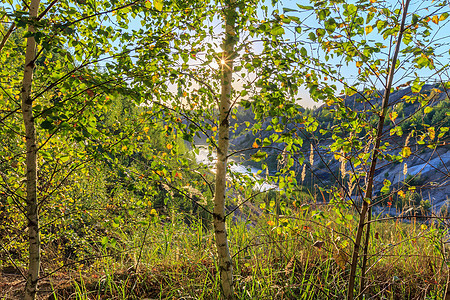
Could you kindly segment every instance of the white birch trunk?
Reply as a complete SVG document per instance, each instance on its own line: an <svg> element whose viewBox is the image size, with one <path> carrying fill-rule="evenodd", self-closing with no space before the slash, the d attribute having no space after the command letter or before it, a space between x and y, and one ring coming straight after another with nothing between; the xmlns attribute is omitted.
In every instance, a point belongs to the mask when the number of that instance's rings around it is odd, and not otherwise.
<svg viewBox="0 0 450 300"><path fill-rule="evenodd" d="M40 241L37 194L37 152L35 126L32 109L33 103L31 96L31 91L33 76L34 64L36 53L36 43L34 37L28 37L27 39L25 63L21 94L22 98L22 111L26 137L26 215L28 223L29 247L29 262L24 299L26 300L35 299L36 295L40 264ZM36 19L40 3L40 0L32 0L30 4L30 19ZM34 26L30 24L28 27L28 32L35 32Z"/></svg>
<svg viewBox="0 0 450 300"><path fill-rule="evenodd" d="M214 204L214 221L215 237L218 254L219 268L223 295L225 299L234 299L232 272L233 273L232 261L228 245L225 217L225 197L226 187L227 159L229 144L229 115L231 104L232 76L234 55L234 49L236 42L235 24L236 16L234 0L225 1L226 6L224 10L225 24L225 35L222 47L223 50L221 66L222 70L221 79L221 90L219 112L220 113L219 120L217 157Z"/></svg>

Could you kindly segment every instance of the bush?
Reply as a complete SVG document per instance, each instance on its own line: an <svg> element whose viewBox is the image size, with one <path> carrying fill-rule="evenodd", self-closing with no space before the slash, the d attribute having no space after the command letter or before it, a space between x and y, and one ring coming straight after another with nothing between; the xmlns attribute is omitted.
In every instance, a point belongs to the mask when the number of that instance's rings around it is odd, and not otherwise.
<svg viewBox="0 0 450 300"><path fill-rule="evenodd" d="M441 206L440 211L440 216L443 217L449 217L450 215L450 201L448 200Z"/></svg>
<svg viewBox="0 0 450 300"><path fill-rule="evenodd" d="M412 175L408 174L405 180L405 185L408 186L422 186L424 183L426 179L424 177L423 178L421 173L414 175Z"/></svg>

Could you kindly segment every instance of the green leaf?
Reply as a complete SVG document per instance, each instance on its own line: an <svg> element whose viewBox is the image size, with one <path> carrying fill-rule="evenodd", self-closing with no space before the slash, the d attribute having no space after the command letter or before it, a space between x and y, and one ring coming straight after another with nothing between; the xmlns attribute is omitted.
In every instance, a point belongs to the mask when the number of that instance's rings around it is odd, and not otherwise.
<svg viewBox="0 0 450 300"><path fill-rule="evenodd" d="M333 33L335 30L337 26L337 22L332 18L329 18L325 23L325 28L329 34Z"/></svg>
<svg viewBox="0 0 450 300"><path fill-rule="evenodd" d="M267 153L259 150L258 152L252 155L252 158L256 161L260 161L261 159L265 159L267 157Z"/></svg>
<svg viewBox="0 0 450 300"><path fill-rule="evenodd" d="M297 12L297 10L289 8L283 8L283 12L285 13L290 12L294 12L292 11Z"/></svg>
<svg viewBox="0 0 450 300"><path fill-rule="evenodd" d="M383 186L380 192L383 194L385 194L389 192L390 190L391 182L389 180L385 179L383 182Z"/></svg>
<svg viewBox="0 0 450 300"><path fill-rule="evenodd" d="M300 54L304 57L307 56L307 51L303 46L300 50Z"/></svg>
<svg viewBox="0 0 450 300"><path fill-rule="evenodd" d="M49 129L49 130L53 128L54 126L52 122L48 120L46 120L41 123L41 128L45 129Z"/></svg>
<svg viewBox="0 0 450 300"><path fill-rule="evenodd" d="M417 78L413 83L413 85L411 87L411 91L414 93L419 93L421 91L422 87L422 86Z"/></svg>
<svg viewBox="0 0 450 300"><path fill-rule="evenodd" d="M296 5L301 9L306 10L310 10L315 9L311 6L307 6L298 4Z"/></svg>
<svg viewBox="0 0 450 300"><path fill-rule="evenodd" d="M264 138L263 143L264 148L266 146L267 146L271 145L271 141L267 138Z"/></svg>
<svg viewBox="0 0 450 300"><path fill-rule="evenodd" d="M356 13L358 8L354 5L352 4L348 4L350 5L347 5L346 9L348 14L351 15L352 15Z"/></svg>
<svg viewBox="0 0 450 300"><path fill-rule="evenodd" d="M280 26L277 26L273 28L270 33L275 36L279 35L283 35L285 32L284 28Z"/></svg>

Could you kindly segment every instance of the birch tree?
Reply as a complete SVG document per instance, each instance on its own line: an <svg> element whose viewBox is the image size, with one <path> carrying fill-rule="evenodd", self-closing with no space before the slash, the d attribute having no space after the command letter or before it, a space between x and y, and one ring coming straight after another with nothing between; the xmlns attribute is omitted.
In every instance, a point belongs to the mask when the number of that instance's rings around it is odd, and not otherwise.
<svg viewBox="0 0 450 300"><path fill-rule="evenodd" d="M352 240L352 246L347 299L363 298L366 290L368 251L372 218L371 208L388 199L392 200L403 194L405 187L393 188L389 177L376 183L376 171L390 164L404 162L404 173L406 177L407 169L405 160L412 155L408 140L414 135L422 147L434 148L439 144L434 133L435 128L419 133L413 130L401 146L394 137L403 137L400 124L421 111L429 113L439 94L447 89L447 64L438 53L448 52L448 46L438 34L447 25L448 11L448 1L416 5L407 0L391 5L385 2L375 1L357 3L312 1L313 6L298 4L298 12L314 11L320 26L306 29L302 37L317 44L316 52L308 52L304 46L299 53L309 63L315 66L308 76L307 84L314 98L324 100L326 106L330 106L334 117L339 123L330 130L320 129L320 134L330 133L329 153L341 162L341 169L335 175L324 160L317 141L315 151L331 173L335 187L328 189L330 201L339 207L353 206L359 215L359 222ZM394 108L402 102L416 107L411 116L403 115L403 119L399 118L400 113ZM430 91L421 90L424 83L436 81L436 91L425 97ZM393 101L392 97L397 89L410 88L403 98ZM336 259L344 269L347 261L338 254ZM448 129L444 126L440 128L440 138L444 138ZM360 292L355 297L356 283L359 277ZM335 84L342 86L341 97L336 96L339 92ZM358 139L358 135L368 138L363 142ZM359 261L362 268L358 274ZM354 76L349 76L354 69ZM300 36L297 40L302 44Z"/></svg>
<svg viewBox="0 0 450 300"><path fill-rule="evenodd" d="M172 32L173 42L168 43L166 53L171 53L163 63L146 60L148 52L143 52L130 72L136 74L133 85L141 87L141 94L148 99L149 105L162 110L160 118L165 120L169 126L177 128L177 134L195 147L194 138L199 136L204 139L211 151L217 153L217 158L214 181L209 182L207 178L203 178L213 192L214 209L211 211L214 221L215 238L222 293L225 299L234 299L233 284L233 262L229 247L226 223L233 213L228 207L237 205L237 193L241 197L252 197L248 195L241 195L241 190L230 178L229 158L236 149L230 151L229 146L231 129L229 120L234 116L236 107L241 106L258 108L257 115L282 113L282 103L292 108L299 85L293 77L295 66L282 61L293 50L279 42L283 39L284 30L281 25L284 19L271 16L279 13L274 6L264 6L261 2L249 3L231 1L217 1L213 5L199 1L189 8L182 6L164 6L163 15L178 8L183 9L190 15L190 19L185 21L183 30L179 32ZM144 72L158 67L160 71L159 76L149 76ZM259 150L251 147L241 151L253 153ZM260 160L267 155L260 151L256 155ZM280 135L280 142L287 141L290 137ZM222 29L219 33L215 28L217 22ZM257 120L258 124L264 121L264 116Z"/></svg>
<svg viewBox="0 0 450 300"><path fill-rule="evenodd" d="M11 139L3 141L2 158L2 186L3 194L9 198L8 203L25 217L28 239L28 267L24 295L24 299L35 299L38 290L41 258L40 215L53 209L48 207L49 200L62 186L67 177L77 169L83 168L85 162L102 157L106 145L119 145L118 141L112 141L100 132L97 122L98 113L105 109L110 94L115 93L122 83L128 79L114 73L113 64L126 64L130 62L130 53L144 46L133 44L132 37L127 28L130 15L151 19L151 15L158 15L161 9L158 0L151 7L144 1L119 1L112 6L109 2L73 1L53 1L46 3L32 0L24 5L26 9L22 12L5 4L3 17L10 25L5 29L0 46L0 55L4 63L1 68L2 78L2 118L3 130ZM17 60L22 54L24 59L23 73L15 72ZM18 173L24 171L26 187L22 191L22 181ZM115 28L105 20L115 19ZM18 112L22 113L21 121L24 131L19 124ZM26 38L25 51L22 50L23 37ZM80 148L84 154L80 162ZM52 171L46 175L49 166ZM23 135L25 145L21 145ZM4 168L5 163L12 166Z"/></svg>
<svg viewBox="0 0 450 300"><path fill-rule="evenodd" d="M37 186L37 149L36 132L33 114L33 101L31 95L32 84L36 55L36 44L34 36L29 36L27 40L25 59L25 65L21 92L23 121L25 128L26 150L26 205L28 225L29 245L29 261L27 279L24 299L35 299L40 267L40 245L39 222L38 209ZM29 12L31 22L35 21L38 15L40 0L35 1L31 1ZM28 30L31 35L37 33L32 23L28 25Z"/></svg>
<svg viewBox="0 0 450 300"><path fill-rule="evenodd" d="M231 104L233 65L235 54L234 49L236 42L235 21L236 23L236 2L232 0L230 1L225 1L224 13L225 23L225 34L222 47L223 51L221 59L221 88L219 108L219 119L217 157L215 186L214 203L214 226L219 262L219 267L223 292L226 299L233 299L233 264L228 245L225 214L226 180L227 172L227 165L229 142L229 120Z"/></svg>

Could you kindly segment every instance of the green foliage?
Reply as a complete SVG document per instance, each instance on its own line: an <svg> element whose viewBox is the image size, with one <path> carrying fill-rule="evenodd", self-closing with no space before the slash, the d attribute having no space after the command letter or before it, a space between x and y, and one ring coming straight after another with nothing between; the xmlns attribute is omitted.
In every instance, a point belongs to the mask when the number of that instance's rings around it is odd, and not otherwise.
<svg viewBox="0 0 450 300"><path fill-rule="evenodd" d="M281 217L266 213L254 218L254 222L242 222L230 227L231 242L237 276L236 293L243 298L273 298L282 291L285 299L315 299L324 295L344 297L346 293L346 278L350 240L343 235L337 236L337 231L349 236L356 225L357 216L348 211L337 211L331 207L310 205L294 209L292 216ZM152 297L156 298L179 297L196 297L202 299L216 298L220 296L218 268L212 261L211 254L215 247L211 231L205 229L201 222L187 226L181 215L166 223L149 223L147 234L143 226L128 232L121 232L120 227L112 228L110 232L118 232L120 239L116 245L119 250L115 256L110 248L103 250L103 257L89 267L89 277L75 276L73 283L79 289L74 291L67 287L56 290L60 298L66 298L73 292L79 297L89 296L108 297ZM401 298L435 296L440 294L446 283L445 272L436 272L443 260L433 242L445 236L433 225L423 231L420 223L412 224L390 221L375 223L371 237L370 254L382 252L386 256L371 268L368 278L370 283L382 282L391 287L389 291L376 284L370 284L370 293ZM432 262L437 268L431 268L427 254L434 254ZM139 274L131 272L139 263ZM409 276L422 270L421 277ZM436 282L431 287L428 282ZM322 283L320 289L315 287ZM406 241L398 244L398 240Z"/></svg>
<svg viewBox="0 0 450 300"><path fill-rule="evenodd" d="M409 174L406 176L405 183L406 186L411 186L416 187L414 186L419 186L419 187L423 185L426 179L424 178L423 177L421 173L414 175Z"/></svg>
<svg viewBox="0 0 450 300"><path fill-rule="evenodd" d="M218 123L218 93L224 83L219 74L227 67L217 49L214 25L229 3L196 1L115 1L57 1L40 20L29 20L25 13L11 3L4 6L4 20L18 27L1 50L0 131L0 221L1 265L27 266L24 207L26 161L19 99L25 38L34 37L38 44L33 86L33 111L37 128L39 202L44 264L54 268L85 259L107 277L98 284L98 293L106 297L145 297L133 288L140 283L136 274L115 278L116 266L149 269L155 266L160 276L141 279L160 292L159 297L221 297L217 269L210 254L215 251L209 226L212 220L213 175L208 166L198 165L189 149L197 143L206 143L211 153L217 150L218 130L225 121ZM282 295L294 298L344 297L347 290L347 265L356 227L362 228L371 222L356 224L358 216L349 208L359 203L396 201L395 207L429 210L431 205L412 188L426 183L424 178L408 176L396 196L387 171L383 182L366 185L371 164L377 159L397 163L417 153L408 143L435 147L448 138L450 103L444 92L449 84L427 85L428 71L441 73L438 53L447 44L429 41L434 31L449 15L438 4L438 15L408 14L402 40L396 41L401 29L401 10L393 4L370 1L347 3L340 1L311 1L311 6L298 4L296 8L284 8L284 15L273 6L238 4L235 38L238 45L233 69L235 85L243 88L231 91L232 109L228 113L235 131L233 137L244 141L236 150L267 174L265 179L229 172L226 203L231 211L228 221L241 213L242 222L234 222L230 238L238 275L237 294L243 298L272 298ZM437 287L406 288L411 257L440 257L429 244L408 244L409 237L439 239L446 234L433 229L416 235L416 227L392 232L378 223L368 234L369 258L394 249L403 260L396 269L386 269L392 261L377 260L367 277L371 282L380 282L379 274L387 274L384 287L369 286L370 295L402 298L415 295L437 297L441 282L435 269L426 274ZM297 101L300 87L306 87L312 98L326 103L319 109L303 109ZM265 181L278 183L276 189L262 194L252 187ZM395 70L400 81L381 92L379 83L386 83L391 70ZM305 11L318 21L311 26L302 23ZM88 293L82 277L75 288L77 294ZM354 70L353 81L348 81L341 67ZM398 59L391 64L391 55L401 43ZM25 32L25 26L34 22L38 32ZM371 188L380 197L363 196ZM382 107L382 94L391 99ZM260 41L256 50L251 47L252 40ZM74 269L93 271L78 264ZM108 258L95 260L97 254ZM260 223L251 218L260 215ZM399 238L408 242L397 244ZM141 21L139 29L133 23Z"/></svg>

